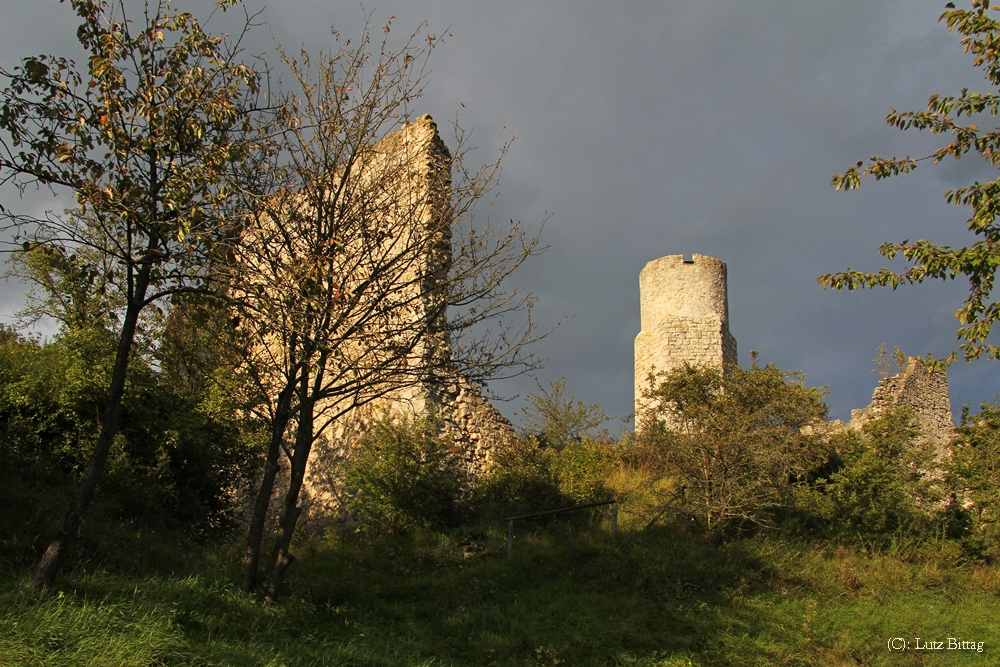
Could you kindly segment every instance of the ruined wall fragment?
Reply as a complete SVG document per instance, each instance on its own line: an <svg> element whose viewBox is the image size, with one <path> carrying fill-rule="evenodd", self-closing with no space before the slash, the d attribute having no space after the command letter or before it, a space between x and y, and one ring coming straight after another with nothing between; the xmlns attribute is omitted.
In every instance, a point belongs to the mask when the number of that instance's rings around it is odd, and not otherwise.
<svg viewBox="0 0 1000 667"><path fill-rule="evenodd" d="M451 156L430 116L421 116L373 146L375 168L400 174L399 184L386 197L384 209L389 216L397 209L412 222L412 228L402 233L433 234L423 260L414 264L406 284L420 290L412 302L412 321L430 321L429 328L414 351L414 374L397 373L392 387L372 387L373 400L362 397L364 405L351 409L318 434L309 461L300 502L303 512L303 525L318 531L341 516L345 491L340 484L343 469L374 421L388 415L406 419L431 414L439 421L443 433L451 435L471 478L481 475L491 462L493 448L514 435L513 425L488 402L479 386L456 373L446 324L447 308L447 276L451 267L450 188ZM317 405L318 412L339 413L346 398ZM318 414L317 425L323 422Z"/></svg>
<svg viewBox="0 0 1000 667"><path fill-rule="evenodd" d="M892 407L906 406L913 410L916 424L921 431L921 439L935 445L940 451L954 433L954 427L946 371L942 369L932 371L921 357L909 357L905 368L898 374L881 380L873 393L872 402L865 408L853 410L848 427L856 430L872 419L876 418Z"/></svg>

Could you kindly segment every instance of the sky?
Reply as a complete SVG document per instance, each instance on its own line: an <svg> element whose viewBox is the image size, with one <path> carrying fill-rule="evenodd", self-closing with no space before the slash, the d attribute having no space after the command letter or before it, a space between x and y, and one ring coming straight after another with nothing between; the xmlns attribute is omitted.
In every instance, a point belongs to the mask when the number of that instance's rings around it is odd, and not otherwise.
<svg viewBox="0 0 1000 667"><path fill-rule="evenodd" d="M647 262L667 254L713 254L728 265L730 329L738 341L742 366L756 349L762 362L805 373L808 385L826 387L831 418L849 419L851 409L867 406L878 380L872 361L879 345L898 346L909 354L942 357L957 349L955 313L968 289L962 281L846 293L821 290L816 276L845 269L876 270L888 263L876 254L880 243L922 239L957 247L974 239L964 228L970 211L945 203L944 191L997 175L974 156L957 163L923 164L908 177L866 183L855 193L834 192L829 180L862 158L928 154L944 139L889 127L883 121L891 109L922 110L931 94L958 95L963 87L988 93L987 83L955 36L937 21L944 1L906 0L815 2L796 0L685 2L386 0L365 5L325 0L246 0L262 25L252 33L248 50L275 62L274 43L315 52L330 45L332 24L346 37L357 34L367 11L376 25L389 19L400 38L426 20L430 33L448 36L431 57L431 83L413 109L432 115L443 129L456 118L472 134L480 162L491 162L507 138L516 137L507 155L493 216L519 220L534 230L549 215L541 236L548 250L522 268L513 280L539 299L533 314L548 326L571 317L537 346L547 365L536 376L543 387L564 376L577 400L601 404L609 415L626 416L633 403L633 341L639 330L638 274ZM26 54L73 54L76 20L69 6L51 0L0 0L0 66L10 70ZM953 411L991 399L999 389L1000 364L955 362L949 371ZM491 383L490 390L510 398L496 406L515 421L537 379L524 377ZM8 208L60 210L60 203L0 189L0 198ZM0 321L10 321L23 299L20 284L0 285ZM209 3L175 0L176 5L205 17Z"/></svg>

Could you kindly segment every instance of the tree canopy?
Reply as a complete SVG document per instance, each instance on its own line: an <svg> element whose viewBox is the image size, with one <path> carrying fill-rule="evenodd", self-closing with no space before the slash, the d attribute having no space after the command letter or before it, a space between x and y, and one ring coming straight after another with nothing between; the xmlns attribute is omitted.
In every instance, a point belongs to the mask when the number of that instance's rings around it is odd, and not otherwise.
<svg viewBox="0 0 1000 667"><path fill-rule="evenodd" d="M799 478L816 460L815 435L808 429L827 415L822 389L808 388L801 373L787 373L772 365L760 367L755 362L749 370L733 366L724 373L714 368L684 366L659 376L645 397L651 401L650 408L639 416L639 439L659 451L668 473L680 482L670 506L697 519L710 532L733 522L763 522L765 510L783 503L789 480Z"/></svg>

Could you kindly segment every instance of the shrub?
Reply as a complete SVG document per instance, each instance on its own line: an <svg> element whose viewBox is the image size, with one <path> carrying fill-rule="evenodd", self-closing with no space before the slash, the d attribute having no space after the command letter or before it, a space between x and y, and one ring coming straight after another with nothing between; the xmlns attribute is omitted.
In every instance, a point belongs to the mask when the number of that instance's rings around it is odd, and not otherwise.
<svg viewBox="0 0 1000 667"><path fill-rule="evenodd" d="M649 407L640 417L638 440L647 460L662 462L664 474L679 480L679 488L670 502L676 511L693 517L709 532L720 530L730 523L765 523L768 511L787 502L791 488L790 481L798 480L817 458L817 438L805 429L826 415L822 390L806 387L801 373L786 373L773 366L758 367L755 360L749 371L733 366L724 373L717 369L685 366L655 378L646 396Z"/></svg>
<svg viewBox="0 0 1000 667"><path fill-rule="evenodd" d="M860 433L851 431L833 437L825 471L797 492L798 505L805 512L807 523L824 536L879 542L895 536L922 534L940 520L941 488L929 477L934 455L931 447L918 442L919 430L914 426L912 409L901 407L891 409L866 424Z"/></svg>
<svg viewBox="0 0 1000 667"><path fill-rule="evenodd" d="M567 380L562 377L546 390L539 384L539 394L527 394L528 406L522 410L523 427L518 438L493 451L493 464L481 481L477 496L480 508L494 517L548 510L608 498L609 494L603 482L614 457L609 455L614 445L601 425L610 420L599 404L589 405L565 395Z"/></svg>
<svg viewBox="0 0 1000 667"><path fill-rule="evenodd" d="M561 450L549 450L545 452L550 461L550 465L562 494L575 503L583 503L601 501L611 499L611 493L604 482L617 460L617 448L614 442L607 440L584 439L580 442L569 444Z"/></svg>
<svg viewBox="0 0 1000 667"><path fill-rule="evenodd" d="M963 415L963 424L950 446L951 455L948 470L951 487L956 490L956 505L960 506L969 523L969 541L980 550L995 555L1000 551L1000 406L990 403L982 403L979 413L970 417Z"/></svg>
<svg viewBox="0 0 1000 667"><path fill-rule="evenodd" d="M26 339L7 329L0 336L0 504L8 509L0 521L0 550L13 559L36 558L34 541L53 530L96 440L109 367L115 350L105 331L83 329L65 332L47 344ZM250 433L245 433L234 415L211 414L193 397L180 396L139 355L131 362L122 409L121 427L94 502L104 526L94 531L109 530L111 521L142 531L172 530L196 538L220 535L231 525L235 512L232 492L253 472L257 451Z"/></svg>
<svg viewBox="0 0 1000 667"><path fill-rule="evenodd" d="M551 458L538 439L532 436L525 436L509 441L494 449L492 463L478 483L473 494L473 505L482 520L494 520L504 517L557 508L573 504L572 499L563 494Z"/></svg>
<svg viewBox="0 0 1000 667"><path fill-rule="evenodd" d="M344 485L349 491L347 509L363 529L379 532L407 531L418 527L439 528L455 525L461 521L461 502L465 492L465 475L450 437L438 434L436 424L429 418L414 420L400 418L395 420L386 417L375 423L360 443L360 453L351 463L345 472Z"/></svg>

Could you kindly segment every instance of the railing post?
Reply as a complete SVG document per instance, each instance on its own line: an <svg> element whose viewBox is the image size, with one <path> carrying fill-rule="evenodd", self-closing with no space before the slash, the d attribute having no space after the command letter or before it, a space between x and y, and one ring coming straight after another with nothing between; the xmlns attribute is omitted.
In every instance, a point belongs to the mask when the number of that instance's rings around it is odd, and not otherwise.
<svg viewBox="0 0 1000 667"><path fill-rule="evenodd" d="M618 529L617 521L618 517L618 504L616 500L612 504L612 515L611 517L613 534L617 535Z"/></svg>
<svg viewBox="0 0 1000 667"><path fill-rule="evenodd" d="M508 558L512 557L514 539L513 532L514 521L509 519L508 524L507 538L508 544Z"/></svg>

